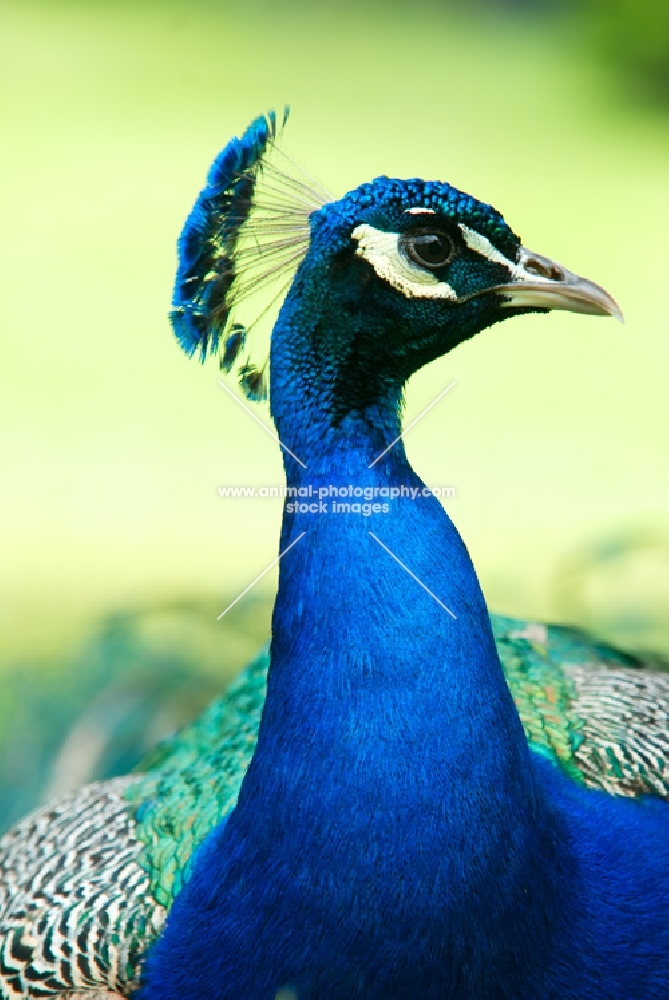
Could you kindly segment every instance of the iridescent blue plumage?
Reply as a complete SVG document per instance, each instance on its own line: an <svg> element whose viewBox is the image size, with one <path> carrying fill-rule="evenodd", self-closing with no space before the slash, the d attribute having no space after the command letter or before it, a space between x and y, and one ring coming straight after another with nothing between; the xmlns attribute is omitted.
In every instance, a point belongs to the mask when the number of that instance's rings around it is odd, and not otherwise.
<svg viewBox="0 0 669 1000"><path fill-rule="evenodd" d="M199 350L202 361L210 353L215 353L229 314L228 295L236 276L235 250L241 228L247 220L251 209L256 180L269 144L274 141L277 130L275 113L271 112L255 119L240 138L233 138L214 161L209 172L206 186L200 194L186 222L179 241L179 263L174 291L171 319L176 336L182 348L190 356ZM283 120L285 124L288 112L286 108Z"/></svg>

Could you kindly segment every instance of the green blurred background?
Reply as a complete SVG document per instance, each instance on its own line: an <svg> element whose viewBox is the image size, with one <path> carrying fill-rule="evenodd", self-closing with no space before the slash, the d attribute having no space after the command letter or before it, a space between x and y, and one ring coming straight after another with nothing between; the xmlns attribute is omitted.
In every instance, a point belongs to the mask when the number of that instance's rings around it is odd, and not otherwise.
<svg viewBox="0 0 669 1000"><path fill-rule="evenodd" d="M669 6L665 0L584 0L580 3L332 2L33 2L0 3L2 289L0 391L2 445L0 643L0 827L48 794L131 767L146 747L197 712L267 637L275 572L218 623L215 616L275 558L281 501L219 499L220 485L269 485L282 482L280 454L272 440L217 385L218 367L188 362L174 344L167 321L178 232L216 151L260 111L291 103L285 148L337 195L380 173L445 179L500 208L526 245L607 286L623 306L628 325L563 314L522 318L495 328L415 376L409 388L406 415L409 422L455 377L458 385L407 436L408 453L426 483L457 488L447 507L470 548L492 610L582 624L630 648L669 651L669 464L667 457L669 350Z"/></svg>

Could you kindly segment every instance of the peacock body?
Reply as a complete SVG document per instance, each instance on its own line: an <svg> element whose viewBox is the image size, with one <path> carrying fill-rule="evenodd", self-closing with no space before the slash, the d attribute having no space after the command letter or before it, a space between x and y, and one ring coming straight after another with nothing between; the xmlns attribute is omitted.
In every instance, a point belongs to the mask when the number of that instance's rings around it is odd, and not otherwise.
<svg viewBox="0 0 669 1000"><path fill-rule="evenodd" d="M652 998L669 996L669 923L663 915L669 887L668 675L570 629L489 616L467 551L443 508L423 487L403 453L399 415L403 384L413 371L509 314L554 308L616 315L617 307L601 288L524 249L498 212L443 183L379 179L322 206L313 188L301 203L277 192L279 172L270 167L277 124L272 116L257 120L217 158L182 236L173 321L181 346L204 357L222 343L222 366L229 371L246 349L246 331L232 321L233 307L267 278L295 274L272 336L270 379L272 414L282 443L288 486L324 489L410 487L416 496L363 516L318 514L301 504L286 504L271 645L196 722L157 749L137 774L89 787L28 817L1 840L0 981L3 998L111 991L126 995L141 985L141 998L367 998ZM239 369L242 385L251 396L262 396L267 372L246 358Z"/></svg>

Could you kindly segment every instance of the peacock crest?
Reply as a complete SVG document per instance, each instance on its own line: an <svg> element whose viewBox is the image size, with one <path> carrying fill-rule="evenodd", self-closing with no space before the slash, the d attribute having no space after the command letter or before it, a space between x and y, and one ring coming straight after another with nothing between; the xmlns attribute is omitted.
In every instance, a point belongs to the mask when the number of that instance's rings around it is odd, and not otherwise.
<svg viewBox="0 0 669 1000"><path fill-rule="evenodd" d="M179 344L190 357L199 351L201 361L218 352L221 371L228 373L235 369L242 389L249 400L267 399L268 350L261 365L251 360L251 334L287 291L295 271L307 251L310 235L309 216L333 198L317 181L308 175L280 148L279 141L290 111L286 106L279 124L274 110L255 119L240 138L233 138L216 158L178 240L178 267L170 318ZM249 319L240 315L242 302Z"/></svg>

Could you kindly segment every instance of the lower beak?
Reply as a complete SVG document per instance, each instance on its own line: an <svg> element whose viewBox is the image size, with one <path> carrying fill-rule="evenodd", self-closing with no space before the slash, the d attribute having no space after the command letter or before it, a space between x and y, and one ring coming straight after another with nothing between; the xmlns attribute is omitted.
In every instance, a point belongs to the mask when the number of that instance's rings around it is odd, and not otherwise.
<svg viewBox="0 0 669 1000"><path fill-rule="evenodd" d="M514 280L485 290L502 296L502 306L568 311L593 315L609 315L624 323L623 315L614 298L599 285L569 271L550 259L521 248L518 263L514 266Z"/></svg>

